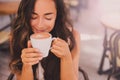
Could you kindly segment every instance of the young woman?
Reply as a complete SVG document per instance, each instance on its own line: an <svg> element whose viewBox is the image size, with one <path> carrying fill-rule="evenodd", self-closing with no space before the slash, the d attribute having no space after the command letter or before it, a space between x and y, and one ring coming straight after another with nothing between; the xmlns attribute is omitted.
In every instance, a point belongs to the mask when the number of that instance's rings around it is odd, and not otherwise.
<svg viewBox="0 0 120 80"><path fill-rule="evenodd" d="M80 40L79 33L73 28L69 19L68 20L67 10L63 1L64 0L21 0L18 11L16 20L12 28L11 35L11 40L10 38L11 46L11 53L12 57L10 65L10 67L12 71L15 75L16 76L16 80L78 80L78 70L80 47ZM30 40L30 35L34 33L39 33L41 32L49 32L53 37L57 37L52 43L51 47L52 47L50 51L48 56L44 58L42 57L42 53L40 53L37 49L33 48L32 48ZM40 75L37 73L39 68L41 69ZM41 62L41 66L37 66L39 65L39 62Z"/></svg>

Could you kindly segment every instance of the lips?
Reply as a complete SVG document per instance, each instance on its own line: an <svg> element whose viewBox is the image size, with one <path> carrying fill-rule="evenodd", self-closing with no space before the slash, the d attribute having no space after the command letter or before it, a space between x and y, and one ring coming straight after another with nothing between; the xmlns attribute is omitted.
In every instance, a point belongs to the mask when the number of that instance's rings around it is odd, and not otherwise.
<svg viewBox="0 0 120 80"><path fill-rule="evenodd" d="M43 30L33 29L33 32L36 33L46 32L46 30Z"/></svg>
<svg viewBox="0 0 120 80"><path fill-rule="evenodd" d="M38 33L43 32L45 32L45 30L37 30L36 32Z"/></svg>

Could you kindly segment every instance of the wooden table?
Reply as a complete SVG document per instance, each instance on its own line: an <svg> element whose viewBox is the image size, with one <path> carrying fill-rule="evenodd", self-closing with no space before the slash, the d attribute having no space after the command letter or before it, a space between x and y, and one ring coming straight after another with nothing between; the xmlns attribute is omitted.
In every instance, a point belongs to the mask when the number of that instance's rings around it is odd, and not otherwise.
<svg viewBox="0 0 120 80"><path fill-rule="evenodd" d="M113 14L108 14L101 17L101 21L103 25L104 23L105 27L113 29L118 30L120 29L120 13L111 13Z"/></svg>
<svg viewBox="0 0 120 80"><path fill-rule="evenodd" d="M120 37L120 12L119 14L117 13L110 13L112 14L107 14L103 16L102 16L100 20L103 25L105 29L105 33L103 45L103 54L99 68L98 73L101 74L105 73L109 73L112 69L113 70L113 67L116 67L117 63L116 64L116 60L112 60L113 61L112 64L112 68L111 70L111 68L107 70L103 70L104 62L105 58L109 55L107 53L109 52L111 56L112 59L115 57L115 49L119 47L115 45L118 45L118 41ZM108 36L107 28L108 29L114 30L114 31L110 36L109 41L108 39L107 35Z"/></svg>

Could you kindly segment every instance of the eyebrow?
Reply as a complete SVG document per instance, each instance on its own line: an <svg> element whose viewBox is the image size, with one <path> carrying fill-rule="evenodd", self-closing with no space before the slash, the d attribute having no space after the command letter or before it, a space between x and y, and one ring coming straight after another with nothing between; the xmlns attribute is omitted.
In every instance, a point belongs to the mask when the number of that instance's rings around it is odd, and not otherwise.
<svg viewBox="0 0 120 80"><path fill-rule="evenodd" d="M33 12L31 13L37 15L39 15L37 13Z"/></svg>
<svg viewBox="0 0 120 80"><path fill-rule="evenodd" d="M54 13L51 12L49 13L45 13L45 15L50 15Z"/></svg>
<svg viewBox="0 0 120 80"><path fill-rule="evenodd" d="M49 13L45 13L45 15L50 15L54 13L51 12ZM33 12L32 13L32 14L39 15L37 13Z"/></svg>

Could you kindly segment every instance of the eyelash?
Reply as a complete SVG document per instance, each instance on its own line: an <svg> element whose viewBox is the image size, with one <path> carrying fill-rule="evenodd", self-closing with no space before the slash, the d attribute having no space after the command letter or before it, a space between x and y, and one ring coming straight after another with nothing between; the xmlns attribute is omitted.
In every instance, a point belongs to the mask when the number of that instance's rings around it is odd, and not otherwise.
<svg viewBox="0 0 120 80"><path fill-rule="evenodd" d="M35 20L36 19L38 18L36 17L31 17L31 19ZM44 18L47 20L52 20L52 18Z"/></svg>
<svg viewBox="0 0 120 80"><path fill-rule="evenodd" d="M51 20L52 20L52 18L46 18L44 19Z"/></svg>
<svg viewBox="0 0 120 80"><path fill-rule="evenodd" d="M33 18L33 20L38 18L36 17L31 17L32 20Z"/></svg>

